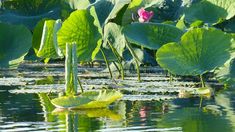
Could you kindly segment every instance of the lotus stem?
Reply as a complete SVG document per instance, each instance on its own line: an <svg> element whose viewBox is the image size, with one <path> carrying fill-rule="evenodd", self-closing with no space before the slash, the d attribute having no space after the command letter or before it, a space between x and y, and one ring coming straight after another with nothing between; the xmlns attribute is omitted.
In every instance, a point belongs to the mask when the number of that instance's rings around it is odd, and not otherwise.
<svg viewBox="0 0 235 132"><path fill-rule="evenodd" d="M65 89L66 95L72 94L71 93L71 88L70 84L71 80L71 65L72 61L71 57L72 59L72 53L71 55L72 50L71 49L71 45L68 43L66 43L66 53L65 58L66 56L65 61Z"/></svg>
<svg viewBox="0 0 235 132"><path fill-rule="evenodd" d="M203 98L201 95L200 100L199 108L202 108Z"/></svg>
<svg viewBox="0 0 235 132"><path fill-rule="evenodd" d="M78 75L77 77L78 71L78 67L77 63L78 65L77 58L77 54L76 50L77 46L76 43L72 43L72 70L73 68L72 73L73 81L72 86L73 84L73 90L76 95L77 93L78 80L77 82L78 79Z"/></svg>
<svg viewBox="0 0 235 132"><path fill-rule="evenodd" d="M72 95L77 94L77 91L78 81L80 86L82 93L83 91L83 89L80 81L77 75L78 73L78 69L77 64L78 64L76 52L76 43L71 43L73 44L67 43L66 44L66 51L65 68L65 91L66 95Z"/></svg>
<svg viewBox="0 0 235 132"><path fill-rule="evenodd" d="M206 87L205 84L203 77L203 75L200 75L201 84L202 86L200 87Z"/></svg>
<svg viewBox="0 0 235 132"><path fill-rule="evenodd" d="M107 67L109 71L110 76L113 80L113 76L110 68L109 63L105 54L103 50L102 49L101 47L100 50L105 61Z"/></svg>
<svg viewBox="0 0 235 132"><path fill-rule="evenodd" d="M121 75L123 81L124 79L124 68L123 67L121 58L119 54L116 50L112 45L108 39L107 42L108 40L108 45L109 45L113 53L117 59L118 61L119 66L121 69Z"/></svg>
<svg viewBox="0 0 235 132"><path fill-rule="evenodd" d="M135 53L133 48L132 47L129 42L125 41L127 42L127 47L129 50L132 56L135 60L136 64L136 68L138 76L138 81L141 82L140 72L139 63L140 62L141 64L141 62L138 57Z"/></svg>
<svg viewBox="0 0 235 132"><path fill-rule="evenodd" d="M135 59L137 72L138 78L138 82L141 82L140 71L139 65L137 59Z"/></svg>
<svg viewBox="0 0 235 132"><path fill-rule="evenodd" d="M114 66L115 66L119 73L119 75L120 77L122 73L120 69L117 65L116 62L113 62Z"/></svg>

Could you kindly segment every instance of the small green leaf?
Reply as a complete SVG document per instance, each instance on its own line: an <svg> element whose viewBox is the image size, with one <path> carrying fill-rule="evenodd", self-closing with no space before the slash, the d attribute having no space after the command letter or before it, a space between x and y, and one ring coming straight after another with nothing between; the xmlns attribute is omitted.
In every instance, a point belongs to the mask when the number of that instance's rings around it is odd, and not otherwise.
<svg viewBox="0 0 235 132"><path fill-rule="evenodd" d="M166 24L150 23L134 23L126 26L125 26L123 30L124 34L128 41L134 44L145 47L146 48L153 49L157 49L161 47L163 45L170 42L177 42L179 41L181 36L183 33L184 32L174 26Z"/></svg>
<svg viewBox="0 0 235 132"><path fill-rule="evenodd" d="M0 23L0 63L0 67L10 67L14 65L16 66L18 64L23 61L24 57L28 52L28 51L32 45L32 35L31 33L26 27L22 26L10 25L2 23Z"/></svg>
<svg viewBox="0 0 235 132"><path fill-rule="evenodd" d="M87 92L80 94L82 95L76 96L66 96L57 98L52 100L52 104L59 108L71 108L84 109L101 108L107 107L108 105L121 98L122 96L123 95L119 92L115 91L110 91L102 90L104 91L96 92Z"/></svg>
<svg viewBox="0 0 235 132"><path fill-rule="evenodd" d="M230 58L232 50L233 45L235 44L232 40L231 36L221 31L211 28L207 29L199 28L190 30L181 37L181 43L170 43L163 46L158 50L156 55L157 57L157 61L160 65L160 66L174 74L179 75L201 75L205 73L223 65Z"/></svg>
<svg viewBox="0 0 235 132"><path fill-rule="evenodd" d="M78 10L71 13L71 14L68 19L66 19L62 25L61 29L58 32L58 44L64 54L65 54L65 47L66 43L71 43L76 42L77 46L77 51L78 61L91 61L95 56L99 50L99 48L101 44L101 35L98 30L98 29L94 24L94 19L90 14L88 10Z"/></svg>

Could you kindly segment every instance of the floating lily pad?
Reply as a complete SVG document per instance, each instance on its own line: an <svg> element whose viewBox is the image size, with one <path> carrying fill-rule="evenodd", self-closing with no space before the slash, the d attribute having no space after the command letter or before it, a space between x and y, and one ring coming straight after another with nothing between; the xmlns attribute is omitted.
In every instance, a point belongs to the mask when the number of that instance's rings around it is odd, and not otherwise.
<svg viewBox="0 0 235 132"><path fill-rule="evenodd" d="M120 92L114 91L109 91L103 90L105 91L95 92L87 92L82 94L78 96L67 96L56 98L52 100L51 99L52 104L59 108L70 108L85 109L98 108L102 108L106 107L110 104L119 99L123 96L122 95Z"/></svg>
<svg viewBox="0 0 235 132"><path fill-rule="evenodd" d="M160 65L160 66L174 74L179 75L201 75L216 68L221 66L230 58L234 43L231 36L219 30L211 28L207 29L199 28L191 30L184 34L181 38L181 43L170 43L163 46L158 50L156 55L157 61Z"/></svg>

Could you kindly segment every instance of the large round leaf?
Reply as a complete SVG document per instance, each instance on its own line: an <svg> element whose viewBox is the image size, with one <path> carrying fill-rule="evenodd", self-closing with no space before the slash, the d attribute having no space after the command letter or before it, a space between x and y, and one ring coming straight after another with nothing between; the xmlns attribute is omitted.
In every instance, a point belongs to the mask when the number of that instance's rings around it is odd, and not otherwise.
<svg viewBox="0 0 235 132"><path fill-rule="evenodd" d="M185 9L187 10L183 11L185 12L185 17L187 21L192 22L197 20L201 20L208 23L216 23L220 18L223 19L229 19L235 16L235 0L204 0L202 1L192 5L191 7Z"/></svg>
<svg viewBox="0 0 235 132"><path fill-rule="evenodd" d="M158 50L156 56L157 56L157 60L161 67L170 71L171 73L179 75L201 75L206 72L212 70L217 67L221 66L231 57L230 52L233 50L232 47L235 43L231 41L233 37L219 30L213 29L212 28L208 29L197 28L192 30L191 30L184 34L181 39L181 43L170 43L163 46Z"/></svg>
<svg viewBox="0 0 235 132"><path fill-rule="evenodd" d="M161 47L164 44L171 42L178 42L180 38L183 33L184 32L174 26L165 24L151 23L135 23L125 26L123 30L124 34L129 42L136 44L140 46L143 46L150 49L157 49Z"/></svg>
<svg viewBox="0 0 235 132"><path fill-rule="evenodd" d="M31 33L26 27L22 26L15 26L2 23L0 23L0 63L0 67L8 67L12 65L14 64L12 63L18 63L22 61L24 56L26 55L32 44L31 45L32 37Z"/></svg>
<svg viewBox="0 0 235 132"><path fill-rule="evenodd" d="M67 20L63 23L61 28L58 32L58 44L62 50L65 55L66 45L66 43L71 43L76 42L77 44L77 52L78 60L81 61L91 61L99 50L100 49L96 47L99 47L101 43L100 38L101 40L101 36L99 32L97 27L94 24L94 19L87 10L78 10L71 13L71 14Z"/></svg>

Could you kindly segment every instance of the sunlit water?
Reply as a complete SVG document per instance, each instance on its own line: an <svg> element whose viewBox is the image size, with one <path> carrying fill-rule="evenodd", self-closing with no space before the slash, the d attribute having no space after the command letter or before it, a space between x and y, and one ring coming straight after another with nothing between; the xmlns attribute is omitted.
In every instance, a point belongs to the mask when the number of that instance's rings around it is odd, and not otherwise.
<svg viewBox="0 0 235 132"><path fill-rule="evenodd" d="M231 132L235 131L235 93L226 91L216 95L214 99L204 100L202 106L204 107L208 105L217 105L216 109L200 109L199 106L200 98L180 99L170 100L165 102L149 101L119 101L114 104L108 109L84 111L73 111L51 112L50 108L46 106L37 94L11 94L5 89L9 89L9 87L0 87L0 132L27 131L97 131L112 132L119 131L142 132L150 131L152 132L157 131L178 132L182 131L187 132Z"/></svg>

